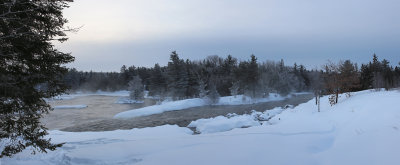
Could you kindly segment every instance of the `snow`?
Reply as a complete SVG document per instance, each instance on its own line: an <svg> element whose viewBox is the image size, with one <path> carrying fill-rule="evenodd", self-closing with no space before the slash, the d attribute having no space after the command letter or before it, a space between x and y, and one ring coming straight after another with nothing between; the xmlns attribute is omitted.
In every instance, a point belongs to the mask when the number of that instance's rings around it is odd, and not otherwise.
<svg viewBox="0 0 400 165"><path fill-rule="evenodd" d="M52 108L57 109L81 109L89 107L86 105L58 105L60 106L55 106Z"/></svg>
<svg viewBox="0 0 400 165"><path fill-rule="evenodd" d="M202 133L211 133L227 131L231 130L235 128L240 128L244 127L257 126L261 124L258 121L254 120L254 116L248 115L241 115L239 116L234 116L230 118L222 116L214 117L216 118L205 119L201 119L194 121L193 121L187 126L190 127L195 127L197 132Z"/></svg>
<svg viewBox="0 0 400 165"><path fill-rule="evenodd" d="M160 104L127 111L116 114L113 118L131 118L150 115L164 113L162 112L181 110L196 107L210 105L205 99L197 98L192 99L188 99L175 101L165 101ZM221 97L219 101L216 105L236 105L251 104L263 102L276 101L283 100L291 96L283 97L277 94L270 94L269 98L251 99L250 97L242 95L232 96Z"/></svg>
<svg viewBox="0 0 400 165"><path fill-rule="evenodd" d="M48 99L49 101L58 100L70 100L75 98L77 96L64 94L63 95L59 95L54 97L50 99Z"/></svg>
<svg viewBox="0 0 400 165"><path fill-rule="evenodd" d="M226 116L218 116L213 118L203 119L199 119L195 121L193 121L187 126L189 127L196 128L196 132L199 133L209 133L222 132L231 130L235 128L242 128L261 125L263 121L267 121L276 115L282 113L283 109L278 107L271 110L268 110L264 112L258 112L254 111L250 114L239 115L233 114L229 114Z"/></svg>
<svg viewBox="0 0 400 165"><path fill-rule="evenodd" d="M283 100L291 96L285 97L283 97L278 94L274 93L270 93L269 97L264 98L260 98L252 99L251 97L242 95L233 96L229 96L221 97L219 101L216 105L236 105L251 104L264 102L277 101Z"/></svg>
<svg viewBox="0 0 400 165"><path fill-rule="evenodd" d="M147 116L149 115L162 113L168 111L180 110L195 107L207 105L205 101L203 99L197 98L193 98L195 99L188 99L176 101L170 101L172 102L166 101L163 102L159 105L154 105L141 108L127 111L119 113L114 116L114 118L130 118L142 116Z"/></svg>
<svg viewBox="0 0 400 165"><path fill-rule="evenodd" d="M218 164L226 164L233 165L246 164L321 165L354 164L383 165L395 165L400 164L399 152L400 154L400 111L399 107L400 91L363 91L355 93L350 98L342 94L337 105L330 106L327 96L321 98L321 112L317 112L315 100L311 100L292 109L286 109L280 112L276 109L265 117L274 116L263 124L247 128L233 129L229 131L204 134L192 135L190 129L171 125L149 128L103 132L71 132L51 131L49 136L56 143L67 142L62 148L47 154L30 155L29 149L10 158L2 158L0 162L7 165L24 164L36 165L47 164L135 164L142 165L165 164L183 165ZM254 120L250 116L246 119ZM221 122L227 120L221 118Z"/></svg>

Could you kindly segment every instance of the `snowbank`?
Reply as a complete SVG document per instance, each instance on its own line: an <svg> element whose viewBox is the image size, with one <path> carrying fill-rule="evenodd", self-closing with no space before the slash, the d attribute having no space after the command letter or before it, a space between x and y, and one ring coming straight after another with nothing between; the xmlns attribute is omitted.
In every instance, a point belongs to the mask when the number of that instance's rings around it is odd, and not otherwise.
<svg viewBox="0 0 400 165"><path fill-rule="evenodd" d="M4 164L10 165L21 164L39 165L44 164L137 164L145 165L162 164L184 165L219 164L239 165L244 164L255 164L311 165L363 164L374 165L395 165L400 164L399 152L400 154L400 111L399 107L400 91L382 91L378 92L364 91L353 94L349 99L342 95L339 100L339 104L333 106L329 105L328 97L321 97L321 112L317 112L314 100L309 101L294 108L285 110L262 125L247 128L209 134L191 135L191 131L187 128L182 128L175 126L165 126L150 128L104 132L88 132L78 133L55 131L50 131L50 136L55 143L67 142L64 146L56 151L45 154L30 155L29 149L11 158L4 158L0 160Z"/></svg>
<svg viewBox="0 0 400 165"><path fill-rule="evenodd" d="M222 132L231 130L235 128L242 128L261 125L264 121L267 121L276 115L282 113L283 109L278 107L271 110L268 110L264 112L258 112L254 111L250 114L239 115L233 114L229 114L225 117L226 116L219 116L212 118L205 119L201 119L194 121L193 121L187 126L190 127L195 128L197 133L209 133Z"/></svg>
<svg viewBox="0 0 400 165"><path fill-rule="evenodd" d="M61 105L59 106L55 106L52 108L57 109L81 109L89 107L86 105Z"/></svg>
<svg viewBox="0 0 400 165"><path fill-rule="evenodd" d="M197 132L200 133L211 133L227 131L231 130L235 128L240 128L244 127L257 126L261 124L258 121L254 120L254 116L248 115L241 115L239 116L235 116L228 118L229 117L219 116L214 118L206 119L201 119L194 121L193 121L187 126L190 127L195 127Z"/></svg>
<svg viewBox="0 0 400 165"><path fill-rule="evenodd" d="M114 116L114 118L130 118L142 116L147 116L149 115L162 113L168 111L180 110L194 107L207 105L205 101L204 100L199 98L194 98L196 99L188 99L176 101L168 102L163 102L159 105L154 105L137 109L127 111L119 113Z"/></svg>
<svg viewBox="0 0 400 165"><path fill-rule="evenodd" d="M216 105L237 105L252 104L264 102L277 101L283 100L290 97L291 96L283 97L278 94L274 93L270 93L269 97L265 98L261 98L253 99L251 97L242 95L233 96L229 96L221 97L219 101Z"/></svg>
<svg viewBox="0 0 400 165"><path fill-rule="evenodd" d="M131 118L156 114L158 114L169 111L181 110L196 107L210 105L206 100L199 98L195 98L193 99L189 99L174 101L164 101L159 105L155 105L127 111L116 114L113 118ZM270 94L269 98L252 99L249 97L241 95L237 95L236 97L232 96L221 97L219 101L216 105L236 105L251 104L263 102L276 101L283 100L291 96L283 97L277 94Z"/></svg>

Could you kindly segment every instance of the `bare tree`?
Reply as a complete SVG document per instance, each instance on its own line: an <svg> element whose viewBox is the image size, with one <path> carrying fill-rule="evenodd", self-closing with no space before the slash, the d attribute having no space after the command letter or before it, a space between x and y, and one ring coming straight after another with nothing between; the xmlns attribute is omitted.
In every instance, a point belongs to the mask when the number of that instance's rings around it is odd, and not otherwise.
<svg viewBox="0 0 400 165"><path fill-rule="evenodd" d="M325 81L325 87L327 91L326 92L331 95L329 98L330 104L333 105L337 103L338 103L338 101L340 90L340 82L339 69L337 65L329 61L324 67L325 67L324 77Z"/></svg>

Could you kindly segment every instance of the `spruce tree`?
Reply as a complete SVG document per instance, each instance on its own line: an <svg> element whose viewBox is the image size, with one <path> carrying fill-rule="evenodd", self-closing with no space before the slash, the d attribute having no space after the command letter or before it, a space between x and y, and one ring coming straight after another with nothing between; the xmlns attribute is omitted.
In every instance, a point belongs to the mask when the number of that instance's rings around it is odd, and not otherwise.
<svg viewBox="0 0 400 165"><path fill-rule="evenodd" d="M256 97L256 89L259 77L259 71L258 67L257 58L253 55L251 55L251 58L248 64L247 73L247 77L246 82L248 91L250 92L251 97Z"/></svg>
<svg viewBox="0 0 400 165"><path fill-rule="evenodd" d="M45 127L39 121L43 114L48 113L51 108L44 99L56 96L64 92L66 88L62 78L67 71L62 65L73 61L75 59L71 55L61 52L54 48L52 41L66 41L64 25L67 21L62 14L62 10L68 6L68 2L72 2L72 0L2 0L0 7L0 96L0 158L6 156L11 156L23 150L28 147L33 147L33 153L38 152L45 152L48 150L55 150L61 144L52 144L49 139L43 137L48 134Z"/></svg>
<svg viewBox="0 0 400 165"><path fill-rule="evenodd" d="M373 74L371 68L371 63L367 65L362 64L361 66L360 81L361 89L368 89L372 88L373 80Z"/></svg>
<svg viewBox="0 0 400 165"><path fill-rule="evenodd" d="M171 62L168 63L168 91L172 96L174 100L178 99L182 99L185 98L187 89L188 87L188 80L187 69L186 71L184 60L180 59L175 50L171 54L170 58Z"/></svg>
<svg viewBox="0 0 400 165"><path fill-rule="evenodd" d="M149 91L149 95L154 96L163 97L164 93L165 94L167 82L164 74L159 64L155 64L155 65L151 73L150 78Z"/></svg>
<svg viewBox="0 0 400 165"><path fill-rule="evenodd" d="M347 60L342 63L339 64L339 69L338 67L340 73L339 77L340 85L340 92L342 93L346 92L350 92L354 91L360 87L360 84L357 71L356 64L354 64L349 60Z"/></svg>

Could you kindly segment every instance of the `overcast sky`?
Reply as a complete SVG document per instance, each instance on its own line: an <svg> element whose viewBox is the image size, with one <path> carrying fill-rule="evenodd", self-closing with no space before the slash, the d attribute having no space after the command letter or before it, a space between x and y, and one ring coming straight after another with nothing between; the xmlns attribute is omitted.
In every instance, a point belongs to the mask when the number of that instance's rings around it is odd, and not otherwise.
<svg viewBox="0 0 400 165"><path fill-rule="evenodd" d="M69 34L70 40L56 46L63 51L70 52L76 57L76 61L69 65L79 70L110 71L119 71L121 65L152 66L156 63L166 66L171 51L176 50L183 59L202 59L210 55L217 55L225 57L229 54L245 61L252 54L256 55L260 61L284 59L287 65L291 65L295 62L306 65L310 69L321 66L329 60L334 61L349 59L356 62L368 62L374 52L381 58L386 58L396 65L400 60L400 0L394 0L112 0L75 0L68 9L64 10L64 15L70 22L68 26L77 27L84 25L77 34Z"/></svg>

